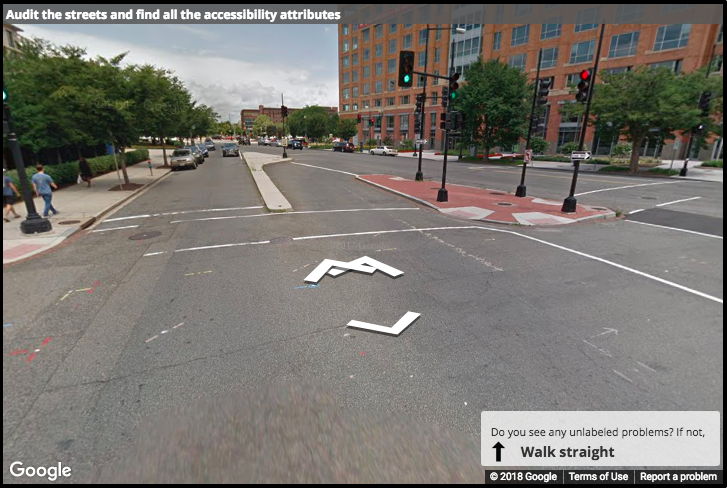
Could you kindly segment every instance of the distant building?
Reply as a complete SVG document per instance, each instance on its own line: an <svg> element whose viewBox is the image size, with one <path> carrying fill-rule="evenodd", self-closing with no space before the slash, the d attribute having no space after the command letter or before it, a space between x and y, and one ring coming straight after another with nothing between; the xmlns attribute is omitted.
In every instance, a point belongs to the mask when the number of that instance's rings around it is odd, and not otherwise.
<svg viewBox="0 0 727 488"><path fill-rule="evenodd" d="M23 30L11 24L3 23L3 52L4 56L9 53L20 53L21 51L18 47L18 43L22 37L19 33Z"/></svg>
<svg viewBox="0 0 727 488"><path fill-rule="evenodd" d="M255 119L260 115L264 115L270 118L273 123L282 123L283 120L280 107L266 107L261 105L256 109L241 109L241 118L243 129L248 131L252 130ZM334 115L338 113L338 107L324 107L327 111L329 115ZM292 108L288 108L288 114L290 115L294 112L301 109Z"/></svg>

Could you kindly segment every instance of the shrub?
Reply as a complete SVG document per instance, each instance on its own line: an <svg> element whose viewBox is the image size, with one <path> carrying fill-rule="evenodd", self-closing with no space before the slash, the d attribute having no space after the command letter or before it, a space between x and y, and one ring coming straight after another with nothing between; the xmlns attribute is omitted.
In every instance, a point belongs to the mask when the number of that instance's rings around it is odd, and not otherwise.
<svg viewBox="0 0 727 488"><path fill-rule="evenodd" d="M561 155L562 154L569 154L575 151L578 151L578 143L574 142L568 142L563 145L560 150Z"/></svg>
<svg viewBox="0 0 727 488"><path fill-rule="evenodd" d="M653 173L662 174L670 176L673 176L678 174L681 172L678 170L674 170L674 169L655 167L657 168L652 168L648 170L648 172Z"/></svg>
<svg viewBox="0 0 727 488"><path fill-rule="evenodd" d="M379 145L379 141L376 139L369 139L366 141L366 145L370 147L374 147Z"/></svg>
<svg viewBox="0 0 727 488"><path fill-rule="evenodd" d="M611 156L616 158L621 157L629 157L632 152L632 146L628 144L618 144L613 147L611 152Z"/></svg>
<svg viewBox="0 0 727 488"><path fill-rule="evenodd" d="M712 167L723 168L723 160L710 160L712 161L707 161L703 162L701 166L706 167Z"/></svg>
<svg viewBox="0 0 727 488"><path fill-rule="evenodd" d="M548 149L551 144L540 136L534 136L531 140L530 146L535 154L540 154L545 153Z"/></svg>
<svg viewBox="0 0 727 488"><path fill-rule="evenodd" d="M561 162L571 162L570 157L559 155L542 155L538 156L533 156L533 160L538 161Z"/></svg>
<svg viewBox="0 0 727 488"><path fill-rule="evenodd" d="M626 166L606 166L604 167L599 169L599 172L628 172L630 167Z"/></svg>
<svg viewBox="0 0 727 488"><path fill-rule="evenodd" d="M394 142L392 137L390 136L388 136L383 139L383 145L388 146L393 146Z"/></svg>
<svg viewBox="0 0 727 488"><path fill-rule="evenodd" d="M410 139L405 139L401 141L399 148L404 150L409 149L414 149L414 141Z"/></svg>

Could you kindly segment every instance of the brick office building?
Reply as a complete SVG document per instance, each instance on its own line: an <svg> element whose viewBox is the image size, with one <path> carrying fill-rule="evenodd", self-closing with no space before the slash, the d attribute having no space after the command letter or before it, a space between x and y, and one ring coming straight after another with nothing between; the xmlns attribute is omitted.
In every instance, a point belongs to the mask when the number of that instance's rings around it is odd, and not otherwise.
<svg viewBox="0 0 727 488"><path fill-rule="evenodd" d="M425 24L402 24L339 24L339 92L340 114L342 118L356 118L360 114L363 119L354 142L364 142L370 138L383 140L390 136L396 147L405 139L415 139L413 114L415 110L416 95L422 92L424 77L416 76L412 89L397 87L399 51L404 50L415 51L415 70L423 71L425 46L428 32ZM429 148L440 148L443 137L438 118L442 110L441 103L442 82L429 78L427 82L427 92L430 97L426 103L427 118L424 129ZM429 31L429 55L427 72L443 75L448 74L450 30ZM375 124L369 124L372 117Z"/></svg>
<svg viewBox="0 0 727 488"><path fill-rule="evenodd" d="M265 115L271 119L273 123L282 123L283 120L280 106L274 107L266 107L261 105L256 109L242 109L240 113L243 130L251 131L256 118L261 115ZM325 107L329 115L334 115L338 113L338 107ZM300 109L292 108L288 108L289 115Z"/></svg>

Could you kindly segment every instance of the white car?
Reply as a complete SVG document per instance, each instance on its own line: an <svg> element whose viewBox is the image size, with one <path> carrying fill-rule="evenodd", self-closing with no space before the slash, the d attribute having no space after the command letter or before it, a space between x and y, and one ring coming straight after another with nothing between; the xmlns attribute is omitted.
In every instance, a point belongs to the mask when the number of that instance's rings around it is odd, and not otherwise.
<svg viewBox="0 0 727 488"><path fill-rule="evenodd" d="M396 149L390 148L386 146L379 146L376 148L374 148L370 150L370 155L393 156L398 156L398 152Z"/></svg>

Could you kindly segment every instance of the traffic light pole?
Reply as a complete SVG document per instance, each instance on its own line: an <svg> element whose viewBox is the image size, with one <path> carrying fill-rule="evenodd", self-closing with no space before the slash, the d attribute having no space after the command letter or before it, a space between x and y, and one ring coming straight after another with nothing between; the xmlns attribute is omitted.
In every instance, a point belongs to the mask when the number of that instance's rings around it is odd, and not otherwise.
<svg viewBox="0 0 727 488"><path fill-rule="evenodd" d="M692 130L689 137L683 166L680 171L679 176L682 177L686 177L688 173L688 165L690 158L693 140L696 132ZM713 45L706 71L706 78L708 79L710 75L716 44ZM700 95L700 103L703 95L705 95L704 92ZM709 98L707 101L707 111L709 110L708 106L709 102Z"/></svg>
<svg viewBox="0 0 727 488"><path fill-rule="evenodd" d="M22 155L15 131L13 126L11 114L8 104L4 101L3 106L4 124L7 124L7 142L12 154L16 168L27 213L26 219L20 223L20 228L22 233L29 234L48 232L52 230L52 225L49 219L45 219L39 215L36 209L26 171Z"/></svg>
<svg viewBox="0 0 727 488"><path fill-rule="evenodd" d="M426 98L427 78L425 75L423 84L421 112L419 116L420 122L419 126L420 130L419 137L423 140L425 123L426 118L425 114ZM418 168L415 177L415 181L423 181L424 179L422 169L422 156L423 144L418 144L419 149L418 154ZM429 33L430 33L429 24L427 24L427 31L425 43L425 55L424 72L427 72L428 62L428 55Z"/></svg>
<svg viewBox="0 0 727 488"><path fill-rule="evenodd" d="M591 105L600 58L605 30L605 25L602 22L593 70L589 85L587 101L582 123L581 131L579 139L578 151L583 151L585 144L585 140ZM576 213L577 201L575 197L575 191L579 172L580 160L575 160L572 181L569 196L564 199L563 205L561 211L565 213Z"/></svg>
<svg viewBox="0 0 727 488"><path fill-rule="evenodd" d="M539 80L542 58L542 48L539 51L534 91L532 101L531 110L527 135L525 148L526 155L529 148L530 148L532 132L532 128L536 106L539 89ZM520 183L516 190L516 197L525 197L527 193L527 189L525 184L526 170L528 162L524 161L523 163Z"/></svg>
<svg viewBox="0 0 727 488"><path fill-rule="evenodd" d="M284 102L284 96L281 92L281 105L282 111L284 111L285 112L283 118L283 134L285 142L285 144L283 147L283 158L287 158L288 157L287 152L287 146L288 142L287 138L286 129L287 107L285 107Z"/></svg>
<svg viewBox="0 0 727 488"><path fill-rule="evenodd" d="M442 184L438 192L437 199L438 202L448 202L448 192L446 188L446 177L448 157L449 136L450 130L445 127L444 155L443 159ZM450 50L451 52L450 61L450 79L454 72L455 45L453 40ZM452 99L450 98L447 102L446 113L451 113Z"/></svg>

